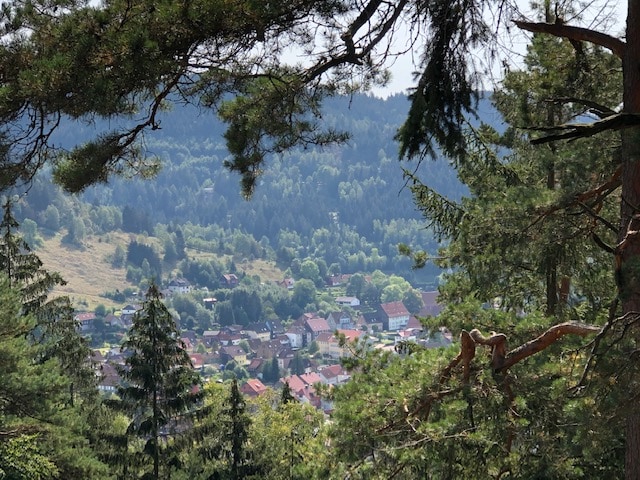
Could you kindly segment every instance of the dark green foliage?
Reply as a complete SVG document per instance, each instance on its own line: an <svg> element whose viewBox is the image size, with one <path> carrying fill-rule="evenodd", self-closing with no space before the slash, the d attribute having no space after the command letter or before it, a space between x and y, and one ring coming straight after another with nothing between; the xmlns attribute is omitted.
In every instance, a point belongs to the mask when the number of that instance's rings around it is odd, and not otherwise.
<svg viewBox="0 0 640 480"><path fill-rule="evenodd" d="M305 70L281 66L278 58L286 32L291 31L284 44L311 45L313 36L304 19L327 19L345 10L341 2L277 2L262 6L251 2L175 2L160 4L151 0L128 6L115 0L96 6L85 7L79 3L69 2L60 10L18 2L4 8L3 34L12 37L2 47L4 80L0 100L0 119L7 123L4 129L4 186L27 180L41 167L40 155L49 148L49 136L56 126L61 114L80 119L96 115L107 118L117 116L125 120L97 138L58 157L55 171L58 181L70 191L80 191L92 183L105 181L114 173L152 174L156 168L138 156L138 137L145 131L159 128L158 112L168 100L197 100L216 108L226 93L235 93L243 103L242 116L231 105L222 108L221 113L230 124L229 147L237 156L236 167L245 173L252 171L254 167L245 167L246 159L261 162L263 157L262 137L271 135L266 152L325 136L310 131L303 110L311 106L320 92L310 95ZM22 115L34 117L33 126L22 133L21 141L12 143ZM251 53L254 48L268 40L276 56L261 58ZM199 77L195 75L188 59L193 51L200 51L207 60L202 59ZM269 113L268 124L241 121L241 117L261 119L260 111ZM248 146L237 145L240 131L249 138L259 140ZM264 78L257 78L251 69L254 64L261 66ZM30 35L24 38L16 33L30 28ZM243 62L231 51L249 56ZM273 117L274 109L283 116Z"/></svg>
<svg viewBox="0 0 640 480"><path fill-rule="evenodd" d="M229 395L225 403L225 407L223 411L224 416L222 422L222 437L226 447L222 457L227 457L228 469L227 477L231 480L239 480L245 478L246 474L249 470L248 457L246 450L246 446L248 439L248 429L251 422L250 418L246 410L246 404L243 396L239 389L238 382L234 379L231 383L231 387Z"/></svg>
<svg viewBox="0 0 640 480"><path fill-rule="evenodd" d="M46 447L46 438L53 429L46 424L33 419L53 418L56 408L56 402L61 400L66 391L68 384L62 375L55 359L36 363L41 347L28 341L29 335L36 325L34 316L20 314L20 294L12 289L7 277L3 274L0 280L0 309L2 313L2 322L0 326L0 399L0 453L0 472L12 476L35 474L25 470L30 469L38 470L44 477L58 475L58 466ZM21 445L23 450L17 448Z"/></svg>
<svg viewBox="0 0 640 480"><path fill-rule="evenodd" d="M293 358L290 363L289 368L292 375L299 375L305 373L305 362L303 358L300 353L301 352L296 352Z"/></svg>
<svg viewBox="0 0 640 480"><path fill-rule="evenodd" d="M280 378L280 371L278 363L277 357L274 356L271 360L267 361L263 364L263 368L262 372L263 378L263 382L271 384L275 384Z"/></svg>
<svg viewBox="0 0 640 480"><path fill-rule="evenodd" d="M128 245L126 259L127 263L140 268L144 266L146 260L149 270L149 275L156 279L160 279L162 274L162 267L159 255L151 246L139 243L133 239Z"/></svg>
<svg viewBox="0 0 640 480"><path fill-rule="evenodd" d="M256 323L262 319L262 302L256 290L249 290L243 287L237 287L232 290L229 299L234 310L234 316L236 323L245 326L251 323Z"/></svg>
<svg viewBox="0 0 640 480"><path fill-rule="evenodd" d="M10 478L71 478L104 479L109 477L105 467L86 443L91 431L90 418L96 397L95 374L89 363L89 348L78 334L71 307L67 298L57 298L43 303L34 299L29 304L30 314L22 304L26 293L35 290L21 288L31 280L43 280L42 271L33 270L34 278L28 278L27 270L13 268L13 272L22 271L25 275L21 281L9 280L3 272L0 284L0 306L2 321L0 327L0 426L0 472ZM10 234L3 239L15 242L19 239ZM10 265L16 258L4 258ZM18 261L20 267L25 267L28 262Z"/></svg>
<svg viewBox="0 0 640 480"><path fill-rule="evenodd" d="M220 287L220 279L225 269L220 263L213 261L200 261L193 259L185 259L179 264L184 277L185 278L194 284L204 287L206 287L210 290L214 291ZM216 294L216 298L221 299Z"/></svg>
<svg viewBox="0 0 640 480"><path fill-rule="evenodd" d="M220 113L221 118L230 125L224 135L227 142L227 146L234 160L225 162L225 166L241 175L241 189L244 196L249 197L253 194L258 177L262 175L261 167L267 154L284 152L301 143L320 145L346 140L346 134L330 131L318 135L319 126L309 120L315 116L319 116L320 91L316 91L308 96L300 86L295 84L296 80L292 77L286 80L274 79L267 79L252 83L243 95L223 104Z"/></svg>
<svg viewBox="0 0 640 480"><path fill-rule="evenodd" d="M470 50L480 43L486 41L488 32L482 18L483 3L472 0L461 0L453 1L439 0L428 2L420 2L420 9L425 21L429 22L431 29L431 36L425 48L422 70L419 75L417 85L410 95L411 107L406 121L399 131L397 137L400 143L400 154L410 158L436 154L436 147L440 147L445 154L452 157L461 156L465 151L465 142L462 125L475 106L476 96L476 87L470 79L470 68L468 58Z"/></svg>
<svg viewBox="0 0 640 480"><path fill-rule="evenodd" d="M171 455L164 440L177 436L188 431L197 406L202 396L199 376L193 369L189 356L179 338L179 333L171 315L162 302L157 286L151 284L142 308L135 316L129 335L122 348L127 354L125 366L118 370L125 383L118 388L119 400L112 402L113 406L130 415L130 423L127 432L128 437L141 439L144 444L140 452L143 457L148 457L153 466L153 470L143 469L155 479L160 478L161 467L166 468Z"/></svg>
<svg viewBox="0 0 640 480"><path fill-rule="evenodd" d="M41 346L38 361L44 362L51 359L57 359L61 368L71 381L69 403L73 404L78 393L90 394L95 393L95 379L90 362L90 350L85 340L79 335L77 323L74 319L75 312L68 297L60 297L48 298L53 288L67 284L58 273L51 273L43 268L42 262L29 246L18 234L18 224L13 216L11 200L7 200L4 206L3 220L0 226L2 234L0 253L0 268L9 280L11 287L20 292L22 308L25 314L33 315L37 323L29 334L31 339Z"/></svg>
<svg viewBox="0 0 640 480"><path fill-rule="evenodd" d="M19 226L12 213L12 202L7 198L3 210L3 219L0 225L2 232L2 253L0 257L0 270L7 276L13 287L21 290L22 302L27 313L34 313L43 307L50 291L56 286L66 284L58 273L51 273L42 268L42 262L31 250L30 246L17 234Z"/></svg>
<svg viewBox="0 0 640 480"><path fill-rule="evenodd" d="M316 288L313 282L307 279L300 279L294 285L291 301L293 305L304 311L309 304L315 306L316 296Z"/></svg>
<svg viewBox="0 0 640 480"><path fill-rule="evenodd" d="M292 402L295 402L296 400L292 393L291 389L288 382L285 381L283 387L282 385L281 398L281 404L285 405Z"/></svg>
<svg viewBox="0 0 640 480"><path fill-rule="evenodd" d="M122 227L124 231L133 233L152 232L152 227L148 216L144 211L125 205L122 211Z"/></svg>
<svg viewBox="0 0 640 480"><path fill-rule="evenodd" d="M332 436L341 460L353 467L353 478L415 478L430 475L434 478L573 478L622 477L623 428L618 416L624 394L611 386L611 372L624 370L631 375L618 384L630 388L633 368L621 367L629 360L619 353L630 347L619 333L613 336L621 343L615 347L603 336L591 345L607 352L607 360L589 356L588 340L556 337L547 347L506 370L493 369L477 343L474 356L464 356L471 329L504 334L511 352L562 321L604 325L617 296L611 273L609 252L602 250L593 237L615 244L616 228L611 228L619 215L615 176L616 163L601 143L616 142L607 137L570 144L558 144L532 149L527 132L509 129L504 135L484 125L470 131L465 143L466 156L452 160L470 194L451 202L409 173L416 202L440 235L451 242L439 252L439 263L449 269L440 297L448 307L438 319L427 323L433 331L444 323L462 341L446 351L411 349L402 352L404 359L378 354L348 360L355 372L351 383L337 390ZM567 122L586 111L582 102L567 103L565 98L585 98L608 105L612 102L606 72L615 72L616 59L588 47L577 50L568 42L536 37L527 57L528 71L510 73L494 100L506 119L514 125ZM599 72L599 88L575 78L575 55L586 55L591 69ZM413 258L420 265L428 256L422 252Z"/></svg>
<svg viewBox="0 0 640 480"><path fill-rule="evenodd" d="M120 134L107 134L93 142L89 142L73 151L67 156L58 158L53 171L53 177L56 182L63 186L65 190L71 193L80 193L90 185L107 183L110 174L118 171L118 162L125 158L136 159L139 155L138 149L124 146ZM156 167L145 166L144 175L149 176L155 175Z"/></svg>

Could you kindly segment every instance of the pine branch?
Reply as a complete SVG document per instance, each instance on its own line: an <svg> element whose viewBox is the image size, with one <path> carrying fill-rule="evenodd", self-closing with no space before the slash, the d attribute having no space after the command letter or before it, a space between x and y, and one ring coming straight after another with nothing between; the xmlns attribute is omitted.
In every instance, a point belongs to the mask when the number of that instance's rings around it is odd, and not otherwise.
<svg viewBox="0 0 640 480"><path fill-rule="evenodd" d="M640 115L628 113L617 113L612 115L588 124L580 123L565 124L551 127L544 127L528 128L531 130L546 132L551 132L560 131L560 133L553 134L530 140L533 145L549 143L560 140L570 140L589 137L607 131L628 128L640 125Z"/></svg>
<svg viewBox="0 0 640 480"><path fill-rule="evenodd" d="M534 33L546 33L558 37L560 37L575 41L584 41L598 45L610 50L617 57L622 58L626 49L626 43L618 38L599 32L585 28L566 25L562 23L538 23L514 20L514 23L521 29Z"/></svg>
<svg viewBox="0 0 640 480"><path fill-rule="evenodd" d="M573 97L559 97L549 100L553 103L559 105L564 105L570 103L578 104L583 106L588 107L590 113L592 113L602 119L616 114L617 112L613 110L606 106L600 104L591 100L581 98Z"/></svg>
<svg viewBox="0 0 640 480"><path fill-rule="evenodd" d="M601 327L592 325L572 322L567 322L552 326L539 336L506 353L506 335L497 333L493 333L488 337L484 337L479 330L475 329L470 332L471 336L476 343L492 347L492 354L491 365L494 371L499 372L506 372L509 368L523 360L545 349L554 344L562 337L566 335L577 335L583 337L601 331Z"/></svg>

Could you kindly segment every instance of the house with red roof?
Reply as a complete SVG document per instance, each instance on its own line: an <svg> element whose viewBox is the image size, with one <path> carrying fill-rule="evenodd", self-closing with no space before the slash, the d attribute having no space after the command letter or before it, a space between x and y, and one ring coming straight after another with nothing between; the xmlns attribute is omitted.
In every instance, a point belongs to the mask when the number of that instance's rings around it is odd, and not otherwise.
<svg viewBox="0 0 640 480"><path fill-rule="evenodd" d="M267 391L267 387L258 379L250 379L241 386L240 390L243 394L253 398L257 397L261 395Z"/></svg>
<svg viewBox="0 0 640 480"><path fill-rule="evenodd" d="M381 308L383 316L384 329L388 331L396 331L405 328L407 325L411 316L409 312L401 301L397 301L395 302L390 302L381 304Z"/></svg>
<svg viewBox="0 0 640 480"><path fill-rule="evenodd" d="M315 391L314 384L321 383L322 378L315 372L301 375L293 375L280 379L280 383L283 384L288 383L290 389L293 396L301 402L310 404L316 408L320 408L321 404L321 400Z"/></svg>
<svg viewBox="0 0 640 480"><path fill-rule="evenodd" d="M322 333L331 333L332 329L326 319L317 316L315 317L306 319L304 326L306 330L311 336L310 340L313 341Z"/></svg>
<svg viewBox="0 0 640 480"><path fill-rule="evenodd" d="M319 352L326 357L330 357L334 359L351 356L351 351L347 345L341 347L339 338L334 333L323 333L318 337L317 341ZM343 335L348 343L357 343L364 332L360 330L352 330L341 329L337 330L338 335Z"/></svg>

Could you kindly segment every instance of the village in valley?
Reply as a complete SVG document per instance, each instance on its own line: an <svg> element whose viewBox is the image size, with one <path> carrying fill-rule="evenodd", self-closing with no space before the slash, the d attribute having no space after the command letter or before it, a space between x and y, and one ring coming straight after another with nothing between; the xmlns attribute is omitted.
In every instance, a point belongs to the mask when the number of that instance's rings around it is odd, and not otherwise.
<svg viewBox="0 0 640 480"><path fill-rule="evenodd" d="M423 306L417 314L412 315L401 301L382 303L373 311L362 311L359 298L351 296L335 296L336 310L325 315L309 312L287 322L270 320L252 323L246 326L236 325L221 326L200 332L186 329L181 330L181 340L189 354L194 369L198 370L205 381L221 381L234 377L239 379L242 393L249 397L258 397L270 388L281 389L286 383L295 399L328 413L333 405L317 393L317 385L333 386L345 383L350 379L350 373L341 365L341 359L350 356L357 349L386 349L396 352L400 343L413 342L427 348L432 348L449 345L452 341L450 332L445 327L430 333L418 319L437 315L441 310L436 291L420 292ZM78 312L75 318L83 335L91 337L100 325L123 335L131 325L135 314L142 308L141 298L136 294L137 300L122 306L121 310L108 313L102 319L94 312ZM120 382L116 366L124 364L125 354L118 345L93 348L93 359L99 379L99 390L106 395L114 394ZM164 298L170 299L175 295L188 295L195 289L187 279L180 278L169 281L162 291ZM326 280L328 285L334 287L348 281L350 275L338 275ZM226 273L222 280L232 289L239 285L238 276ZM212 311L215 319L216 298L207 297L202 299L204 307ZM293 289L295 279L287 278L278 283L282 288Z"/></svg>

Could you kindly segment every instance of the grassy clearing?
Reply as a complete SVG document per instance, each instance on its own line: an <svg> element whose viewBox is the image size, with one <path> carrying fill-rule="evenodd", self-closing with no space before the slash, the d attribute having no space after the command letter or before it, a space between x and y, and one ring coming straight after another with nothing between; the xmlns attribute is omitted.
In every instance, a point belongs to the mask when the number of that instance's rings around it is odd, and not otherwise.
<svg viewBox="0 0 640 480"><path fill-rule="evenodd" d="M35 251L48 271L59 272L67 282L67 285L59 287L53 291L53 295L66 295L70 297L78 310L92 310L99 304L103 304L109 308L121 306L100 295L108 291L121 290L134 286L126 281L126 272L124 268L116 269L112 267L109 259L119 243L125 248L129 240L129 235L122 233L109 233L111 234L95 237L87 237L84 246L80 248L62 243L63 234L58 234L44 241L44 245Z"/></svg>
<svg viewBox="0 0 640 480"><path fill-rule="evenodd" d="M271 283L281 281L285 278L284 272L277 267L274 262L264 261L266 260L257 259L259 260L247 261L236 264L238 270L244 272L250 276L259 276L262 283Z"/></svg>
<svg viewBox="0 0 640 480"><path fill-rule="evenodd" d="M86 237L83 248L67 245L61 242L64 232L44 240L44 245L35 251L48 271L59 272L67 282L67 285L57 288L52 294L69 296L78 310L92 310L101 303L108 308L120 308L121 305L101 296L107 291L123 290L128 287L136 287L126 280L126 269L122 268L116 269L111 266L110 258L118 244L126 249L130 240L137 237L121 232L112 232L106 235ZM284 277L284 272L277 268L274 263L262 260L240 262L236 264L238 271L243 272L250 276L259 276L262 282L267 283L281 281ZM197 257L198 259L213 258L226 262L227 258L220 258L215 255L187 250L187 254L192 258ZM155 238L137 239L148 244L159 245Z"/></svg>

